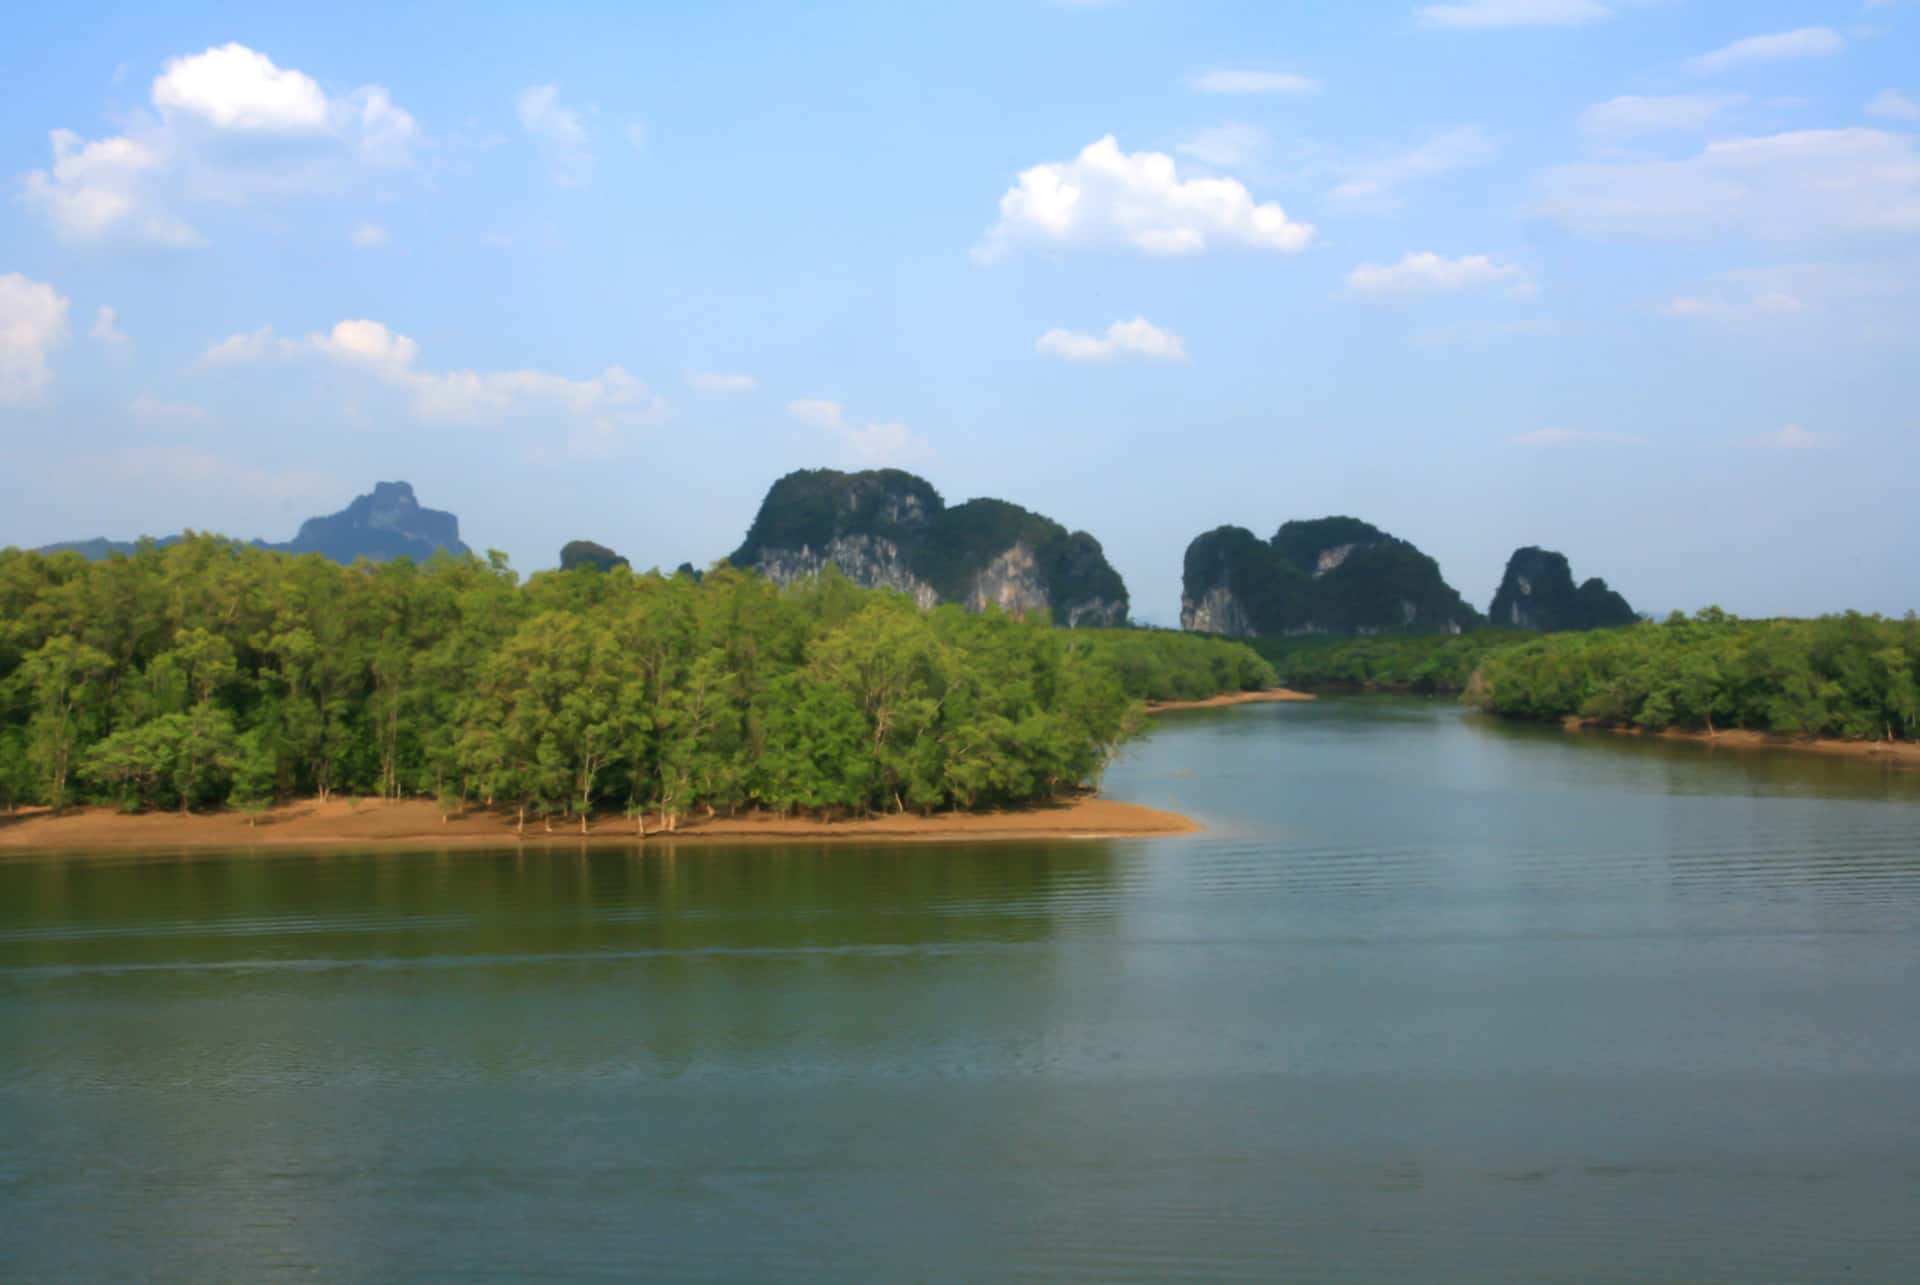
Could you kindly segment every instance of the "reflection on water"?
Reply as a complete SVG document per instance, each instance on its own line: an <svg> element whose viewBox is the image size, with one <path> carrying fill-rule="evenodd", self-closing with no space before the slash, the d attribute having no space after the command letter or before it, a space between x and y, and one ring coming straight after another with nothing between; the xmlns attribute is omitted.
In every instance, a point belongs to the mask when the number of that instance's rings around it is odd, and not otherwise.
<svg viewBox="0 0 1920 1285"><path fill-rule="evenodd" d="M671 1278L1907 1279L1920 1254L1920 1004L1920 774L1875 763L1492 726L1439 703L1356 699L1169 716L1113 770L1111 792L1201 817L1205 835L1155 840L990 845L696 847L481 853L201 855L0 862L0 1278L666 1275Z"/></svg>

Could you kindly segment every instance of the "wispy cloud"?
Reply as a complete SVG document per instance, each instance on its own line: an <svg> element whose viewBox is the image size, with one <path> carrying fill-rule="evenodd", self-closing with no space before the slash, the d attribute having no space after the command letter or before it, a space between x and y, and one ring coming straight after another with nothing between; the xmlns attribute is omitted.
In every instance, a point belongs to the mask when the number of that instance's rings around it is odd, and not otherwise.
<svg viewBox="0 0 1920 1285"><path fill-rule="evenodd" d="M207 412L199 405L181 401L170 401L143 391L129 403L128 410L131 417L142 424L150 426L187 425L204 423L208 418Z"/></svg>
<svg viewBox="0 0 1920 1285"><path fill-rule="evenodd" d="M354 225L350 233L350 240L356 248L368 249L382 247L388 243L389 235L385 227L376 223L363 221Z"/></svg>
<svg viewBox="0 0 1920 1285"><path fill-rule="evenodd" d="M1745 95L1700 93L1659 96L1621 96L1590 106L1580 115L1580 127L1587 135L1616 138L1656 133L1704 131L1726 112L1744 102Z"/></svg>
<svg viewBox="0 0 1920 1285"><path fill-rule="evenodd" d="M46 283L33 281L18 273L0 274L0 406L24 406L39 403L54 379L48 357L67 340L69 301Z"/></svg>
<svg viewBox="0 0 1920 1285"><path fill-rule="evenodd" d="M1789 423L1777 429L1744 439L1741 444L1754 449L1799 451L1825 448L1831 443L1828 436L1812 432L1797 424Z"/></svg>
<svg viewBox="0 0 1920 1285"><path fill-rule="evenodd" d="M1446 174L1488 160L1496 149L1478 127L1470 126L1447 129L1412 147L1379 152L1370 157L1336 163L1334 170L1339 180L1328 194L1329 202L1354 212L1382 212L1397 209L1404 203L1400 190L1410 183Z"/></svg>
<svg viewBox="0 0 1920 1285"><path fill-rule="evenodd" d="M1865 107L1866 114L1880 118L1905 121L1920 121L1920 104L1899 90L1887 89L1878 94Z"/></svg>
<svg viewBox="0 0 1920 1285"><path fill-rule="evenodd" d="M1350 293L1375 298L1428 293L1455 293L1504 287L1511 294L1522 295L1531 294L1531 285L1521 267L1481 254L1449 258L1430 251L1406 253L1396 264L1361 263L1348 273L1345 286Z"/></svg>
<svg viewBox="0 0 1920 1285"><path fill-rule="evenodd" d="M118 328L118 314L114 307L107 305L99 305L89 332L90 337L96 341L111 346L123 345L129 342L128 336Z"/></svg>
<svg viewBox="0 0 1920 1285"><path fill-rule="evenodd" d="M845 456L865 466L871 466L909 462L929 455L927 445L904 424L897 422L880 422L855 425L847 421L841 403L826 399L799 399L788 403L788 413L796 420L827 432L839 445Z"/></svg>
<svg viewBox="0 0 1920 1285"><path fill-rule="evenodd" d="M1454 3L1430 4L1417 9L1416 16L1421 25L1440 28L1471 29L1582 25L1612 16L1612 7L1601 0L1459 0Z"/></svg>
<svg viewBox="0 0 1920 1285"><path fill-rule="evenodd" d="M1115 321L1100 335L1057 328L1046 331L1036 342L1036 350L1070 362L1085 363L1105 363L1124 358L1167 363L1185 363L1189 360L1183 338L1152 324L1142 316L1128 321Z"/></svg>
<svg viewBox="0 0 1920 1285"><path fill-rule="evenodd" d="M1320 81L1295 73L1233 68L1213 68L1198 74L1190 79L1189 86L1196 93L1235 96L1252 95L1304 96L1316 93L1321 89Z"/></svg>
<svg viewBox="0 0 1920 1285"><path fill-rule="evenodd" d="M690 371L687 375L688 384L700 392L735 393L751 391L758 385L753 376L742 373L699 371Z"/></svg>
<svg viewBox="0 0 1920 1285"><path fill-rule="evenodd" d="M1802 28L1785 32L1747 37L1689 60L1687 67L1696 75L1713 75L1750 64L1829 55L1839 52L1845 45L1845 39L1829 27L1819 26Z"/></svg>
<svg viewBox="0 0 1920 1285"><path fill-rule="evenodd" d="M578 112L560 104L558 86L550 84L524 88L516 98L516 109L522 127L539 145L548 162L550 176L555 185L563 188L580 189L591 186L594 162L587 131Z"/></svg>

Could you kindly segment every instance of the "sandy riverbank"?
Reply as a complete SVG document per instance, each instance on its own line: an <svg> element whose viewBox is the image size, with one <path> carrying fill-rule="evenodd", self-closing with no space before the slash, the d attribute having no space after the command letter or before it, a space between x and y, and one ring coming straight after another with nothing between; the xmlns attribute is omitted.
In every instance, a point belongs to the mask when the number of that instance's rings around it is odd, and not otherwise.
<svg viewBox="0 0 1920 1285"><path fill-rule="evenodd" d="M1801 737L1742 729L1721 730L1711 733L1673 728L1654 731L1633 727L1604 726L1575 716L1563 720L1563 727L1572 732L1602 732L1620 735L1696 743L1718 748L1787 750L1852 757L1873 758L1920 766L1920 742L1864 741Z"/></svg>
<svg viewBox="0 0 1920 1285"><path fill-rule="evenodd" d="M1199 700L1148 702L1146 708L1151 713L1196 709L1208 709L1260 703L1311 701L1318 699L1315 695L1282 688L1273 688L1263 690L1220 695Z"/></svg>
<svg viewBox="0 0 1920 1285"><path fill-rule="evenodd" d="M637 838L633 821L616 815L599 818L583 836L578 823L556 822L551 833L535 820L519 836L512 811L475 809L448 817L430 800L342 800L296 802L259 815L255 824L238 812L125 814L107 807L74 808L57 815L38 808L0 816L0 851L283 847L426 848L533 845L632 844ZM683 818L671 834L658 832L658 818L648 817L647 843L698 841L965 841L1126 837L1191 833L1201 827L1179 814L1096 797L1081 797L1029 808L993 812L887 816L830 822L760 813L733 818Z"/></svg>

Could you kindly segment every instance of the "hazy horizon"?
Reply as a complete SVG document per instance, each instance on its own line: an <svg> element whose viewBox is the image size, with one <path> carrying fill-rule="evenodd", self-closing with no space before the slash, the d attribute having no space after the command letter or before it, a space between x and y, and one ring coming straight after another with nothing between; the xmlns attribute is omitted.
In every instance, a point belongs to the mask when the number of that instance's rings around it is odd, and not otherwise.
<svg viewBox="0 0 1920 1285"><path fill-rule="evenodd" d="M1920 607L1913 384L1920 257L1920 6L1910 2L1682 4L1659 0L1407 0L1300 13L1277 6L1014 0L947 11L860 5L631 13L615 5L543 15L360 7L236 16L224 8L95 5L14 15L19 49L34 51L0 110L0 405L0 546L205 529L272 541L392 479L526 571L552 566L567 539L594 539L643 566L706 565L736 548L769 484L792 468L898 466L926 476L950 502L995 495L1097 536L1147 622L1177 623L1181 553L1196 534L1232 522L1266 537L1285 520L1349 513L1413 542L1483 611L1514 548L1544 545L1653 615L1715 603L1746 616Z"/></svg>

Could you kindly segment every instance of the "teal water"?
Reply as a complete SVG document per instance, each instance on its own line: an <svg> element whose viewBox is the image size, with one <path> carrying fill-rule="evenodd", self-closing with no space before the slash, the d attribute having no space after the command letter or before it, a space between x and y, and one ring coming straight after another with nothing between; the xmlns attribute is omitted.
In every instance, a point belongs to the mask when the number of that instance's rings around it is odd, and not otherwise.
<svg viewBox="0 0 1920 1285"><path fill-rule="evenodd" d="M1209 830L1187 838L985 845L695 847L432 854L149 855L0 860L0 1279L1079 1279L1911 1281L1920 1265L1920 773L1800 755L1739 753L1491 726L1442 704L1329 700L1167 717L1112 770L1109 793L1193 814Z"/></svg>

